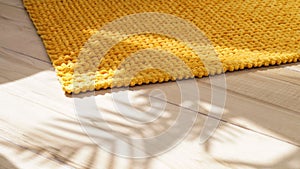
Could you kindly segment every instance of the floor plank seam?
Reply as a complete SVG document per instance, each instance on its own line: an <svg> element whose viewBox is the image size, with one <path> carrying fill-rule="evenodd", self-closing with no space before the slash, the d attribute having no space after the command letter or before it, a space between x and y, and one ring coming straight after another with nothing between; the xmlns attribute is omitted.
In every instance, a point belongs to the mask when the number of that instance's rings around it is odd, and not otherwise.
<svg viewBox="0 0 300 169"><path fill-rule="evenodd" d="M242 128L246 130L251 131L258 134L272 138L280 141L283 142L296 146L300 148L300 144L296 144L287 140L285 140L269 135L262 132L257 131L243 126L223 119L220 119L216 117L209 115L208 114L197 111L194 110L186 107L183 107L175 103L174 103L167 101L164 100L156 97L150 96L150 97L166 102L175 106L180 107L184 109L192 111L201 115L205 116L209 118L212 118L216 120L220 120L220 121L237 127Z"/></svg>
<svg viewBox="0 0 300 169"><path fill-rule="evenodd" d="M239 96L243 96L244 97L253 100L251 101L255 101L261 103L265 105L267 105L271 107L276 107L280 109L281 110L287 110L296 114L300 113L296 111L282 106L280 105L275 104L259 99L253 97L248 95L237 92L231 89L229 89L227 88L226 90L231 92ZM224 88L214 85L210 85L210 84L206 82L204 83L213 87L216 87L218 89L222 89Z"/></svg>
<svg viewBox="0 0 300 169"><path fill-rule="evenodd" d="M266 76L262 74L257 73L256 75L260 77L266 78L269 79L273 79L271 80L282 82L286 84L298 86L299 84L292 82L282 79L275 78ZM299 70L298 72L300 72Z"/></svg>
<svg viewBox="0 0 300 169"><path fill-rule="evenodd" d="M43 60L30 55L26 54L22 52L16 51L12 49L4 47L5 46L0 46L0 47L9 51L17 53L23 55L32 59L34 59L48 64L52 65L50 60L48 61Z"/></svg>

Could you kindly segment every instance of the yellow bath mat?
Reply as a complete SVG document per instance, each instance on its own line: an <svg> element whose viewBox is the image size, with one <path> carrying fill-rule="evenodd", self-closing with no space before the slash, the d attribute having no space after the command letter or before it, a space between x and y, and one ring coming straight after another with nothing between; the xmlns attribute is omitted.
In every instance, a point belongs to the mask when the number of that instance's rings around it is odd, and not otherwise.
<svg viewBox="0 0 300 169"><path fill-rule="evenodd" d="M98 90L112 87L129 86L211 75L228 71L286 63L297 62L300 58L300 0L211 0L83 0L24 0L24 4L45 45L46 49L56 71L64 90L68 93L77 93L95 89Z"/></svg>

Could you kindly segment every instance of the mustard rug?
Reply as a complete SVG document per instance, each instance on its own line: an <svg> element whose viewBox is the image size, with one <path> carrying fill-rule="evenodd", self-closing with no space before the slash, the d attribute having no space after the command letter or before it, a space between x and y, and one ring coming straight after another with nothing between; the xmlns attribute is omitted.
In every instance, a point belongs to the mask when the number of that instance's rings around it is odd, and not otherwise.
<svg viewBox="0 0 300 169"><path fill-rule="evenodd" d="M48 54L55 68L63 89L68 93L75 93L124 86L130 86L196 77L200 77L223 73L229 71L294 62L300 61L300 0L211 0L83 0L24 0L24 4L39 34L43 41Z"/></svg>

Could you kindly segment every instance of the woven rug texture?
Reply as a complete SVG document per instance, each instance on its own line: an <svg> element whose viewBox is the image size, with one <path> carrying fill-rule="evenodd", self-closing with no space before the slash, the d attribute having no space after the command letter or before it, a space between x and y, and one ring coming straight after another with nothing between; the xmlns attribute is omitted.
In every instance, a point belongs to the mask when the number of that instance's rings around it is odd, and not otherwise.
<svg viewBox="0 0 300 169"><path fill-rule="evenodd" d="M130 86L208 76L236 70L295 62L300 61L300 0L294 0L168 0L38 0L24 0L24 5L30 16L42 40L58 76L63 89L67 93L75 93L124 86Z"/></svg>

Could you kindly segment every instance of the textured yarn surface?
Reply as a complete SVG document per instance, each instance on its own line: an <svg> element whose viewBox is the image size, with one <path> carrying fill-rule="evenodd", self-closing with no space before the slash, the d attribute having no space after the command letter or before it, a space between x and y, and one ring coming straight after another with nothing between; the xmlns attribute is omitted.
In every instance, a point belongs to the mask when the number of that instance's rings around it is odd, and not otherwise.
<svg viewBox="0 0 300 169"><path fill-rule="evenodd" d="M208 1L200 0L172 0L168 1L162 0L24 0L24 4L44 43L45 47L59 78L64 90L68 93L74 93L124 86L130 86L196 77L201 77L229 71L294 62L300 61L300 0L294 0L224 0L212 0ZM209 50L203 55L210 56L215 52L220 64L214 59L199 57L190 46L176 38L151 32L123 37L122 41L114 46L100 59L96 50L106 44L97 43L96 33L107 24L125 16L147 12L152 12L168 14L185 20L199 28L213 47L213 52ZM106 33L107 38L114 38L118 36L116 32ZM164 26L155 26L159 30L165 30ZM184 37L190 32L178 32ZM130 26L121 29L131 30ZM169 55L171 52L177 59ZM132 58L125 62L127 58Z"/></svg>

